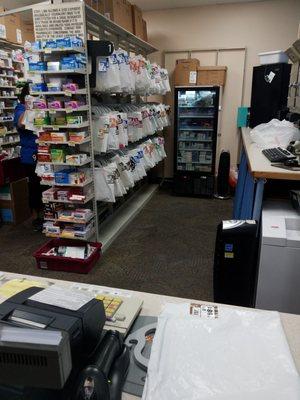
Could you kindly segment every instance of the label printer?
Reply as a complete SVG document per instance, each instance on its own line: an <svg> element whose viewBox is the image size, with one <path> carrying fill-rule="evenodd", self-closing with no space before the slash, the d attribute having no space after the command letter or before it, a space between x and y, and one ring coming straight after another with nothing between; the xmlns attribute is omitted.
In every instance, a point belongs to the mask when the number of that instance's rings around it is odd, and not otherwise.
<svg viewBox="0 0 300 400"><path fill-rule="evenodd" d="M119 332L113 331L104 332L103 329L106 319L103 303L93 298L89 298L73 307L56 306L57 302L48 295L49 301L40 296L51 288L45 289L32 287L26 289L0 304L0 398L11 399L66 399L115 400L120 399L129 364L129 352ZM17 392L21 397L15 397Z"/></svg>

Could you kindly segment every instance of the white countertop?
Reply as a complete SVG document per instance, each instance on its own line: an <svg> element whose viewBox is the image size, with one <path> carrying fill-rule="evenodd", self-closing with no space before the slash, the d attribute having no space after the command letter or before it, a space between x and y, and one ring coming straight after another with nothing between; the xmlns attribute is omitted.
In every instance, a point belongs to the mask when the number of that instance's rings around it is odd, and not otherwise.
<svg viewBox="0 0 300 400"><path fill-rule="evenodd" d="M262 154L262 150L256 143L252 142L249 134L252 128L241 128L242 134L243 145L247 156L249 168L254 178L276 179L293 180L300 180L300 171L292 171L271 166L271 162Z"/></svg>
<svg viewBox="0 0 300 400"><path fill-rule="evenodd" d="M196 300L180 298L135 291L123 290L126 294L130 293L132 296L136 296L143 301L143 306L141 311L141 315L148 316L158 316L166 303L175 303L198 302L201 300ZM281 321L290 347L291 353L294 359L296 366L300 374L300 315L297 315L280 313ZM67 287L71 286L75 282L71 282L39 277L26 275L14 274L0 271L0 275L4 275L9 278L14 279L26 278L37 281L55 282ZM122 400L135 400L140 398L135 396L123 393ZM6 300L0 296L0 302ZM100 286L101 288L110 289L106 287Z"/></svg>

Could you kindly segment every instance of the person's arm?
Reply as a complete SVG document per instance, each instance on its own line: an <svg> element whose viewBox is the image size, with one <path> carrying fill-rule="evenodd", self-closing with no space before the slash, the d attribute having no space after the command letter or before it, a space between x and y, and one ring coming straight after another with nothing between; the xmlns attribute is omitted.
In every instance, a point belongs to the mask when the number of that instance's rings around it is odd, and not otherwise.
<svg viewBox="0 0 300 400"><path fill-rule="evenodd" d="M20 113L19 119L18 117L17 127L22 128L26 127L25 126L24 119L25 113L24 111L21 115Z"/></svg>

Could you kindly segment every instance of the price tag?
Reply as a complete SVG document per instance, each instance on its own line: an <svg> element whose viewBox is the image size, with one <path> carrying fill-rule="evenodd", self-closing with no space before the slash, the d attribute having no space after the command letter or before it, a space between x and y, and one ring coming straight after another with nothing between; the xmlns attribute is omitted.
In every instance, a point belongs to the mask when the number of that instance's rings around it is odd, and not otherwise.
<svg viewBox="0 0 300 400"><path fill-rule="evenodd" d="M52 49L51 48L47 48L45 49L44 50L45 54L51 54L52 53Z"/></svg>
<svg viewBox="0 0 300 400"><path fill-rule="evenodd" d="M216 306L205 304L201 304L191 303L190 306L190 315L195 316L201 318L211 319L215 319L219 317L218 310L218 306Z"/></svg>
<svg viewBox="0 0 300 400"><path fill-rule="evenodd" d="M53 131L59 131L59 127L53 126Z"/></svg>
<svg viewBox="0 0 300 400"><path fill-rule="evenodd" d="M67 108L66 111L66 113L70 114L71 113L74 111L77 111L72 109L73 108Z"/></svg>
<svg viewBox="0 0 300 400"><path fill-rule="evenodd" d="M73 93L73 92L69 90L65 90L64 94L67 96L71 97Z"/></svg>
<svg viewBox="0 0 300 400"><path fill-rule="evenodd" d="M50 111L49 109L49 114L55 114L56 112L56 110L52 109Z"/></svg>

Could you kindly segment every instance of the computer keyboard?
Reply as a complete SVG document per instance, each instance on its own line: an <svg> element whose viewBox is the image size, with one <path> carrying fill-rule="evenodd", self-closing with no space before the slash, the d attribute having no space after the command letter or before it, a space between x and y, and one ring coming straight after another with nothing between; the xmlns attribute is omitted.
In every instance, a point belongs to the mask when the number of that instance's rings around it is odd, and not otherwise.
<svg viewBox="0 0 300 400"><path fill-rule="evenodd" d="M273 163L278 162L284 162L288 160L291 160L296 158L296 156L287 150L283 148L279 147L275 147L277 148L271 148L262 150L262 154L263 153L265 157L267 157L269 161Z"/></svg>
<svg viewBox="0 0 300 400"><path fill-rule="evenodd" d="M114 322L118 319L115 316L115 315L117 311L120 307L123 302L123 301L120 297L116 297L105 295L96 295L96 299L102 301L104 306L105 311L107 320ZM118 317L119 320L124 320L126 316L121 316L123 317Z"/></svg>
<svg viewBox="0 0 300 400"><path fill-rule="evenodd" d="M106 288L94 285L90 285L81 283L74 283L71 287L94 294L95 298L103 302L104 307L107 319L104 328L107 330L111 329L118 330L126 336L142 307L143 302L136 297L132 296L129 292L119 289L112 289L106 290Z"/></svg>

